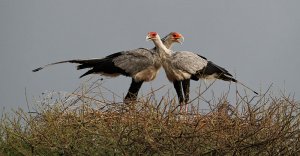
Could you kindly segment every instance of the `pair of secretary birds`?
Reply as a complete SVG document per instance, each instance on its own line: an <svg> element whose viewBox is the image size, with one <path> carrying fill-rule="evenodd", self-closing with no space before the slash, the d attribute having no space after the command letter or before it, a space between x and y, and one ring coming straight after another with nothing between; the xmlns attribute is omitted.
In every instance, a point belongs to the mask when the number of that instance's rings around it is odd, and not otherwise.
<svg viewBox="0 0 300 156"><path fill-rule="evenodd" d="M170 49L174 43L181 43L185 40L180 33L174 32L169 33L168 35L161 39L157 32L149 32L146 38L148 40L152 40L155 46L154 48L150 49L140 48L132 50L118 52L107 56L101 59L71 60L57 62L46 65L33 70L35 72L52 65L64 63L78 63L77 70L89 68L87 72L80 76L80 78L90 74L100 74L106 76L115 77L121 75L132 77L132 81L128 91L124 99L125 102L134 101L137 99L138 93L143 83L154 80L161 66L163 66L167 77L173 84L177 94L180 105L180 111L185 105L185 111L187 111L187 103L189 100L189 95L190 79L194 80L205 79L218 79L226 81L230 81L241 84L256 94L259 94L235 79L233 77L227 70L217 65L200 55L187 51L182 51L174 52Z"/></svg>

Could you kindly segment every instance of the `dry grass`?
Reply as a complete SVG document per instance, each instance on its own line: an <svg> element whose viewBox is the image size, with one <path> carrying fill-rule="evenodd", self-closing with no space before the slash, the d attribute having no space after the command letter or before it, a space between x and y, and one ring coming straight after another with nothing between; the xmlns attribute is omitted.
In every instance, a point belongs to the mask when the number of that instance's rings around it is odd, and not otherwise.
<svg viewBox="0 0 300 156"><path fill-rule="evenodd" d="M88 87L81 88L68 95L61 95L60 93L44 95L37 104L34 112L24 112L24 110L16 110L14 115L4 115L1 120L0 133L0 152L4 155L300 155L300 148L299 103L292 98L284 95L280 97L273 97L267 94L256 97L242 96L237 92L236 104L229 103L225 96L214 103L209 103L211 110L205 114L200 114L197 109L193 109L190 114L178 114L177 103L171 99L152 100L153 93L137 102L129 104L115 103L104 98L99 82L95 82Z"/></svg>

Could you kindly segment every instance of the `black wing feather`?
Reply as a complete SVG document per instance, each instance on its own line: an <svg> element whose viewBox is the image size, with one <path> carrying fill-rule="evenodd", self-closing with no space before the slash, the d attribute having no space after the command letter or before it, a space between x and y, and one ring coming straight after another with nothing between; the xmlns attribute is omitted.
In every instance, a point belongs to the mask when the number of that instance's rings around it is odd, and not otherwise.
<svg viewBox="0 0 300 156"><path fill-rule="evenodd" d="M105 58L100 59L96 59L78 60L69 60L57 62L45 65L45 66L37 68L31 71L35 72L39 71L45 68L46 67L58 64L67 63L74 63L81 64L77 66L77 68L78 70L88 68L93 68L91 69L82 75L81 74L80 78L87 75L95 73L99 73L114 74L118 73L126 76L129 76L129 74L127 73L122 69L114 65L113 59L123 54L123 52L118 52L113 54L112 54L105 57Z"/></svg>
<svg viewBox="0 0 300 156"><path fill-rule="evenodd" d="M210 61L208 61L207 66L201 70L196 73L196 75L192 76L192 79L197 79L197 77L205 78L206 77L212 75L216 75L216 78L219 79L226 81L230 81L237 82L237 80L233 78L231 74L224 68L217 65Z"/></svg>

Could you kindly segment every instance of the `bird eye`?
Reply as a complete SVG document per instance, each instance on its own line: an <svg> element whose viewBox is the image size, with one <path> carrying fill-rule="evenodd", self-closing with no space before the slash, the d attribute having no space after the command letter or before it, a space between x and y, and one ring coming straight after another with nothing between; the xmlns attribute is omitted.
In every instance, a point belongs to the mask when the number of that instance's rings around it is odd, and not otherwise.
<svg viewBox="0 0 300 156"><path fill-rule="evenodd" d="M175 33L173 35L174 38L179 38L181 36L179 34Z"/></svg>
<svg viewBox="0 0 300 156"><path fill-rule="evenodd" d="M157 33L155 32L150 32L147 34L152 36Z"/></svg>
<svg viewBox="0 0 300 156"><path fill-rule="evenodd" d="M158 34L156 32L152 32L151 35L153 37L154 37Z"/></svg>

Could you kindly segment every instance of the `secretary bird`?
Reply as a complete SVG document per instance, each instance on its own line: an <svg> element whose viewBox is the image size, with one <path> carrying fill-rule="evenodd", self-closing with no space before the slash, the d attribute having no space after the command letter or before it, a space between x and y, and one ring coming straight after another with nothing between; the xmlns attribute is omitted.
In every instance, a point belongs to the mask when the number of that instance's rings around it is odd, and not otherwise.
<svg viewBox="0 0 300 156"><path fill-rule="evenodd" d="M130 86L128 92L125 97L124 102L134 101L137 99L138 93L144 81L145 82L152 81L156 76L161 66L161 59L156 51L156 47L150 49L142 48L114 53L103 58L98 59L87 59L83 60L81 59L61 61L59 62L51 63L33 70L34 73L41 70L46 67L51 66L56 64L67 63L73 63L80 64L77 66L77 70L86 69L86 68L90 69L87 72L80 76L80 78L90 74L100 74L105 76L114 77L121 75L132 77L132 81ZM178 33L171 32L161 40L165 47L170 48L175 43L181 43L181 38Z"/></svg>
<svg viewBox="0 0 300 156"><path fill-rule="evenodd" d="M183 103L185 106L185 110L187 113L187 103L189 99L189 95L190 79L198 81L200 79L218 79L226 81L231 81L242 85L250 90L256 94L259 94L242 83L238 81L225 69L219 66L208 60L204 57L198 54L192 52L186 51L182 51L174 52L164 45L159 36L156 32L149 32L146 38L148 40L152 40L157 48L158 53L161 58L163 67L165 71L167 77L173 84L176 91L181 108L180 109L181 111ZM179 37L184 38L181 34L177 33ZM185 98L183 97L182 90L183 90Z"/></svg>

